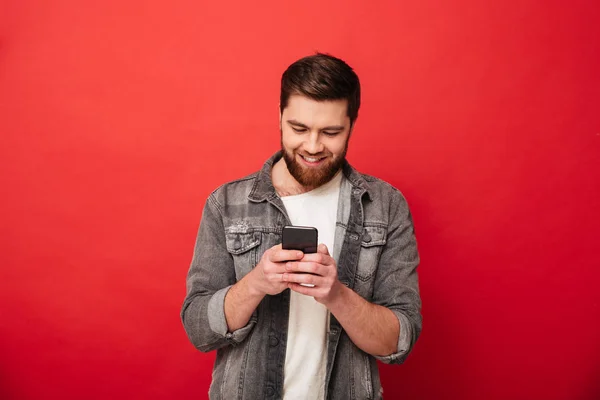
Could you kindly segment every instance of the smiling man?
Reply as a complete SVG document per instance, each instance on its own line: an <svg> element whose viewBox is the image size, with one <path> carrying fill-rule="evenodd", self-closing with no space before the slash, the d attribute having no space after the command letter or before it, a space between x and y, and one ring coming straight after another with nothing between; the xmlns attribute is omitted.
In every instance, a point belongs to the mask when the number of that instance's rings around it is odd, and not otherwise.
<svg viewBox="0 0 600 400"><path fill-rule="evenodd" d="M345 157L360 105L360 84L357 75L345 62L329 55L318 54L297 60L282 75L280 103L281 150L269 159L259 172L220 187L209 196L204 209L187 281L187 294L180 314L189 339L201 351L218 350L209 394L211 399L377 399L383 395L376 360L386 363L402 363L418 338L421 328L420 300L417 273L419 258L410 211L402 194L386 182L358 172L350 166ZM294 250L282 250L281 231L284 224L317 227L320 241L317 253L307 254Z"/></svg>

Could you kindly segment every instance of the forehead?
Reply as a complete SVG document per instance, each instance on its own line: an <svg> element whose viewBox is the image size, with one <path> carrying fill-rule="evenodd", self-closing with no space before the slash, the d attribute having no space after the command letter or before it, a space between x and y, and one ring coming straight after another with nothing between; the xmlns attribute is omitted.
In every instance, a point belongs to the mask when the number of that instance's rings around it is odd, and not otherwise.
<svg viewBox="0 0 600 400"><path fill-rule="evenodd" d="M347 112L348 101L345 99L337 100L317 101L301 95L293 95L289 97L287 106L283 111L282 120L292 119L307 125L311 126L342 125L349 124L349 119Z"/></svg>

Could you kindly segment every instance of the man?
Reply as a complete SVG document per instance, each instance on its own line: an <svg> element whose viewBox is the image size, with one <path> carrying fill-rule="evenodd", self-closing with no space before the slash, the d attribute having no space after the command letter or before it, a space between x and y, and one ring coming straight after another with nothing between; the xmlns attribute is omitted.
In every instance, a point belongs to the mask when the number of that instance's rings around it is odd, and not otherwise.
<svg viewBox="0 0 600 400"><path fill-rule="evenodd" d="M187 280L187 294L181 314L185 329L192 343L201 351L217 350L210 393L211 399L381 399L382 393L376 359L389 363L402 363L417 339L421 329L420 300L416 270L419 260L411 215L405 200L399 191L379 179L358 173L344 160L360 104L360 86L358 77L344 61L325 54L317 54L296 61L283 73L280 100L281 150L267 161L260 172L222 186L212 193L206 203ZM281 248L281 230L284 225L314 226L318 229L320 242L317 253L309 254Z"/></svg>

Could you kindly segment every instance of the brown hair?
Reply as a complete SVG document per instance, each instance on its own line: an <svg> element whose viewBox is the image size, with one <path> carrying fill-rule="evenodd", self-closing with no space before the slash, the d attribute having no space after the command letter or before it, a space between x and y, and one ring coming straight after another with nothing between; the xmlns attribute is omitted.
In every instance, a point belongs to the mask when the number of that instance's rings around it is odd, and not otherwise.
<svg viewBox="0 0 600 400"><path fill-rule="evenodd" d="M290 96L296 94L304 96L318 101L346 99L348 103L347 113L352 126L357 118L360 105L360 83L358 77L351 67L342 60L327 54L317 53L313 55L305 57L291 64L282 75L281 81L280 108L281 113L286 108Z"/></svg>

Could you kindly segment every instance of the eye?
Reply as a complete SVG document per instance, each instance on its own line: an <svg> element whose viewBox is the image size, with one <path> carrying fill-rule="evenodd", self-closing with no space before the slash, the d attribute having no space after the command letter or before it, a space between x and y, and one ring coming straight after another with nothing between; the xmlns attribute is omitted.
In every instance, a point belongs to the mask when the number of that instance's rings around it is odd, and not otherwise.
<svg viewBox="0 0 600 400"><path fill-rule="evenodd" d="M333 137L339 134L341 132L339 131L325 131L323 132L326 136Z"/></svg>
<svg viewBox="0 0 600 400"><path fill-rule="evenodd" d="M307 129L303 128L292 127L293 131L297 133L302 133L307 131L305 130Z"/></svg>

